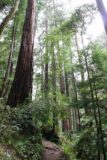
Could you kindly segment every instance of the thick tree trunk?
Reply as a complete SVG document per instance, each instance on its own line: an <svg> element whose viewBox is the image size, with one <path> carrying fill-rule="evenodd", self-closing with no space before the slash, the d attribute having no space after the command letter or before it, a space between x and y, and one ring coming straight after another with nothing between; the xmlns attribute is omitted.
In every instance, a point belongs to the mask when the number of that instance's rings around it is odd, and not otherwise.
<svg viewBox="0 0 107 160"><path fill-rule="evenodd" d="M20 1L21 0L16 0L14 7L13 6L9 13L4 19L0 25L0 35L1 35L8 23L13 17L18 9L18 8Z"/></svg>
<svg viewBox="0 0 107 160"><path fill-rule="evenodd" d="M19 104L24 102L30 95L31 97L32 91L32 86L33 68L33 49L34 37L35 19L35 0L28 0L28 4L25 21L24 25L23 30L22 40L20 50L17 64L15 76L10 93L8 99L7 104L13 107L14 107Z"/></svg>
<svg viewBox="0 0 107 160"><path fill-rule="evenodd" d="M97 6L103 20L104 25L106 33L107 35L107 12L103 2L103 0L96 0Z"/></svg>

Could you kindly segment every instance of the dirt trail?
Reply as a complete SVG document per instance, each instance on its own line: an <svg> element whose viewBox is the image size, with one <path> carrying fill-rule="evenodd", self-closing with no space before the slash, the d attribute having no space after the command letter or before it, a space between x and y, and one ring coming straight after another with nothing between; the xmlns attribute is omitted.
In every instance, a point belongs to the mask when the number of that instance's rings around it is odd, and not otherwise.
<svg viewBox="0 0 107 160"><path fill-rule="evenodd" d="M67 159L64 155L64 154L59 147L59 146L56 145L56 144L49 141L44 140L42 141L44 148L42 156L42 160L67 160Z"/></svg>

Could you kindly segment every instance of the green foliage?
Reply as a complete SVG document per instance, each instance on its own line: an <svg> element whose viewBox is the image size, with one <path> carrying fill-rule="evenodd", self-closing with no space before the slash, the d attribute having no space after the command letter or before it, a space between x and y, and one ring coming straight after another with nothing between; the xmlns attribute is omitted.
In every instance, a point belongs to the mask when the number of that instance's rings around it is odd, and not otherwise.
<svg viewBox="0 0 107 160"><path fill-rule="evenodd" d="M15 108L5 107L1 106L0 111L0 124L1 122L0 129L0 143L6 146L11 146L12 148L12 153L14 150L16 157L20 158L18 159L29 160L37 160L40 158L41 148L42 150L41 139L41 135L39 130L34 126L33 127L32 116L32 109L25 105L23 106L19 106L19 108ZM11 157L13 155L10 155L10 159Z"/></svg>
<svg viewBox="0 0 107 160"><path fill-rule="evenodd" d="M0 8L3 8L4 6L12 4L14 1L15 0L1 0L0 3Z"/></svg>
<svg viewBox="0 0 107 160"><path fill-rule="evenodd" d="M53 28L53 30L50 30L52 31L48 34L47 39L49 40L47 41L52 40L56 41L61 38L61 34L66 35L65 37L67 37L68 34L70 38L71 33L73 36L74 34L74 33L78 32L79 28L80 30L80 25L82 30L83 23L85 25L87 23L91 23L91 22L94 17L95 16L93 16L96 11L96 9L94 5L85 4L84 6L83 4L83 6L76 9L73 14L72 14L70 19L64 21L60 26Z"/></svg>
<svg viewBox="0 0 107 160"><path fill-rule="evenodd" d="M107 70L107 62L106 64L107 58L107 50L106 49L102 49L101 46L96 44L97 45L93 45L92 48L93 53L92 58L93 65L94 63L98 70L100 70L106 72Z"/></svg>
<svg viewBox="0 0 107 160"><path fill-rule="evenodd" d="M36 3L37 7L37 14L39 12L44 8L45 2L42 1L44 0L38 0L36 1L37 5Z"/></svg>
<svg viewBox="0 0 107 160"><path fill-rule="evenodd" d="M40 36L40 54L35 56L40 60L36 60L37 69L36 82L37 91L36 100L32 103L19 106L16 108L11 108L1 104L0 111L0 160L39 160L42 149L41 140L41 131L45 128L52 131L53 123L53 115L55 114L54 120L62 122L61 121L71 118L71 125L68 139L64 136L61 137L61 148L70 160L96 160L97 156L96 135L96 127L93 121L94 117L92 98L90 92L90 87L89 82L91 82L95 101L95 105L97 99L95 93L96 91L100 106L102 123L104 135L104 139L106 142L107 134L107 117L105 114L107 110L107 83L105 85L107 69L107 51L100 46L95 44L91 44L87 47L83 47L79 52L80 56L78 61L77 48L75 52L74 39L75 33L80 34L80 38L82 33L86 33L87 23L89 26L97 9L92 5L85 5L76 9L71 16L71 18L65 20L62 11L58 10L55 5L55 14L53 17L53 6L50 1L47 7L49 15L47 16L48 22L48 35L44 38L45 23L46 19L41 23L43 23L38 32L43 29L43 32ZM3 38L0 42L1 49L0 52L0 89L2 86L3 78L6 70L8 54L9 54L11 42L13 21L7 27L3 34ZM15 44L13 60L13 66L15 68L20 45L22 32L26 9L27 1L25 0L21 0L20 3L18 12L16 14L14 22L15 32ZM41 0L37 0L37 18L40 11L40 18L41 20L46 8L46 2ZM45 92L41 93L41 87L44 90L45 73L44 72L46 64L48 64L48 86L47 97L45 97ZM64 93L61 93L61 84L60 80L61 76L64 76L64 86L65 84L65 74L67 72L69 96L66 93L67 86L65 86ZM0 0L0 7L1 11L6 6L12 6L16 0ZM77 108L80 113L80 131L78 134L76 129L79 117L76 110ZM87 75L87 71L85 59L84 54L86 54L87 61L89 69L89 73L90 79ZM56 81L56 87L55 94L53 94L54 90L52 82L55 77ZM85 74L83 80L80 81L81 73ZM55 59L55 67L53 70L53 59ZM52 76L55 68L56 75ZM68 108L72 113L69 114L67 110ZM7 152L11 153L8 158ZM43 41L41 45L41 35ZM7 79L12 80L12 76ZM80 39L78 43L82 43ZM40 73L42 69L44 73ZM76 133L70 135L71 132ZM43 53L47 51L46 55ZM92 70L95 74L93 76ZM60 41L62 44L60 47ZM56 25L53 23L55 21ZM107 147L106 143L105 147Z"/></svg>
<svg viewBox="0 0 107 160"><path fill-rule="evenodd" d="M20 160L16 155L15 151L11 146L1 145L0 146L0 160Z"/></svg>
<svg viewBox="0 0 107 160"><path fill-rule="evenodd" d="M78 139L78 141L75 145L75 150L76 156L77 158L82 160L86 160L86 156L87 158L87 160L95 160L97 159L97 155L96 142L96 135L94 131L94 128L89 128L85 129L83 133L81 133Z"/></svg>
<svg viewBox="0 0 107 160"><path fill-rule="evenodd" d="M74 145L75 145L74 141L72 141L65 136L61 136L60 138L61 142L61 147L64 152L64 153L68 158L70 160L77 160L77 158L75 156Z"/></svg>
<svg viewBox="0 0 107 160"><path fill-rule="evenodd" d="M30 104L31 107L33 111L32 114L33 118L33 122L34 126L38 127L36 128L47 127L52 128L53 122L52 114L55 108L56 108L55 112L57 115L58 111L58 108L55 106L57 105L51 98L49 99L39 99Z"/></svg>
<svg viewBox="0 0 107 160"><path fill-rule="evenodd" d="M14 46L12 59L13 65L11 69L12 69L12 72L14 72L14 67L16 66L18 54L20 47L21 38L23 26L25 14L26 13L27 1L25 0L21 0L20 3L19 8L15 16L13 21L6 27L4 31L2 40L0 42L0 48L1 46L0 55L0 90L1 90L4 77L5 73L7 69L7 63L9 55L11 51L12 38L13 26L14 26L15 33L14 34L15 43ZM10 83L9 82L10 86L13 79L14 73L13 75L9 75L8 79ZM6 2L6 5L10 4L11 1L12 5L14 4L13 1L13 0L9 1L3 1L5 5ZM0 2L1 4L1 0Z"/></svg>

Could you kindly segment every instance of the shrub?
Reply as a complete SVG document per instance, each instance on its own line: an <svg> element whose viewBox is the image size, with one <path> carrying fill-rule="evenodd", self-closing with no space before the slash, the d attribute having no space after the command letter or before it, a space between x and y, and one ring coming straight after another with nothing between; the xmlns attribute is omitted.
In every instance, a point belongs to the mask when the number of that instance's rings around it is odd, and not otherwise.
<svg viewBox="0 0 107 160"><path fill-rule="evenodd" d="M1 107L0 110L0 143L4 145L10 146L14 149L16 156L23 160L39 160L42 148L41 141L41 134L38 128L35 128L37 127L33 125L32 118L32 107L31 109L30 105L22 105L24 106L19 106L16 108L11 108L7 106ZM11 156L10 159L6 159L5 157L5 160L11 160Z"/></svg>

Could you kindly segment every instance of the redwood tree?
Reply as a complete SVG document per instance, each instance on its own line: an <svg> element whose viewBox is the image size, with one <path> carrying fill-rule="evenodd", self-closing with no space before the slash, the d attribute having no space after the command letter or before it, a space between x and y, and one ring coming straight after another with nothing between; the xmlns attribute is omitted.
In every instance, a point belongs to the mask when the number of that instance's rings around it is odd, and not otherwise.
<svg viewBox="0 0 107 160"><path fill-rule="evenodd" d="M22 38L20 50L17 65L15 75L8 99L7 104L13 107L17 106L18 104L22 103L31 96L32 92L32 88L33 66L33 51L34 37L35 19L35 0L28 0L28 6L26 11L26 15L23 29L23 33Z"/></svg>

